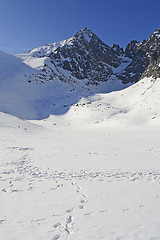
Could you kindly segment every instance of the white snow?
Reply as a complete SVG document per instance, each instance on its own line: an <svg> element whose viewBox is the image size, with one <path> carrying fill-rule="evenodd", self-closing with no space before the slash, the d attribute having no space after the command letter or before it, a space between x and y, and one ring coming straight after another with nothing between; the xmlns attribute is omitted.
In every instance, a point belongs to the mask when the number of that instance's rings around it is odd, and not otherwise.
<svg viewBox="0 0 160 240"><path fill-rule="evenodd" d="M124 90L109 93L114 80L110 80L109 86L105 82L94 90L95 87L87 86L81 82L69 83L64 83L56 79L44 84L28 84L27 76L38 71L45 59L34 60L26 56L16 57L12 59L18 70L13 72L8 64L3 67L3 79L0 83L0 204L0 239L7 240L67 240L103 239L114 240L147 240L160 239L160 149L160 79L154 80L150 78L146 78ZM118 89L115 84L115 90L122 89L120 81ZM11 58L7 54L5 58ZM8 65L8 75L6 75L7 69Z"/></svg>
<svg viewBox="0 0 160 240"><path fill-rule="evenodd" d="M113 72L114 74L118 73L120 73L118 74L123 73L124 69L131 63L131 59L127 57L121 57L121 58L123 61L122 65L121 63L120 66L116 68L112 67Z"/></svg>
<svg viewBox="0 0 160 240"><path fill-rule="evenodd" d="M158 38L160 38L160 29L156 30L153 34Z"/></svg>
<svg viewBox="0 0 160 240"><path fill-rule="evenodd" d="M41 57L45 55L46 56L47 56L52 52L54 52L57 48L62 47L66 45L72 45L73 43L74 38L72 37L73 38L69 38L69 39L54 43L50 44L47 44L41 47L37 48L34 49L30 51L30 54L36 57Z"/></svg>

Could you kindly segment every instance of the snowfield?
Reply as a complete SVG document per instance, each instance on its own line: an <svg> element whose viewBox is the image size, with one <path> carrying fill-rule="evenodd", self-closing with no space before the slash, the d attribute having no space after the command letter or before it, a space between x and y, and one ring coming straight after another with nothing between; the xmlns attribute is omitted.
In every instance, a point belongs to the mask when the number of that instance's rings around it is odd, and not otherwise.
<svg viewBox="0 0 160 240"><path fill-rule="evenodd" d="M144 83L140 82L122 91L96 95L91 97L82 98L79 102L72 106L67 113L60 115L51 115L48 119L38 120L24 120L4 113L0 113L0 204L1 208L0 215L0 238L4 240L35 240L80 239L107 239L112 240L127 239L160 239L160 169L159 165L160 155L159 95L159 80L153 83L150 79L145 79ZM149 92L154 92L154 96Z"/></svg>
<svg viewBox="0 0 160 240"><path fill-rule="evenodd" d="M81 82L64 83L56 79L45 84L27 83L28 74L37 73L46 60L42 58L38 59L25 56L11 58L5 53L2 58L5 59L1 70L0 93L0 233L0 239L7 240L83 240L91 239L96 240L100 239L111 240L160 240L160 79L146 78L123 90L121 82L111 80L107 83L102 83L98 86L86 86ZM7 61L14 61L19 73L8 67ZM116 89L121 91L109 92Z"/></svg>

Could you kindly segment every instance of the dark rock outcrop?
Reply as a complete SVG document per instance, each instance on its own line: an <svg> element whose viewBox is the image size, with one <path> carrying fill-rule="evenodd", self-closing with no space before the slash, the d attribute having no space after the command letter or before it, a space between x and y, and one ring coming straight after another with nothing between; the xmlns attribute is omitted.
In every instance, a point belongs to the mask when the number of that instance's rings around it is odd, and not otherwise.
<svg viewBox="0 0 160 240"><path fill-rule="evenodd" d="M50 74L50 80L57 76L62 81L66 81L75 77L80 80L86 80L88 84L97 84L102 81L106 81L112 78L122 81L124 84L129 83L135 83L144 77L148 77L152 76L156 78L160 77L160 29L156 30L147 40L140 42L133 40L129 43L124 51L119 45L115 44L111 47L106 44L90 30L85 28L76 33L72 38L55 44L47 44L40 48L31 51L32 56L39 57L48 57L50 62L49 66L46 64L43 69L43 75Z"/></svg>
<svg viewBox="0 0 160 240"><path fill-rule="evenodd" d="M136 82L145 77L149 77L151 76L155 78L156 78L160 77L160 69L159 65L160 53L160 29L158 29L152 34L151 35L148 40L144 40L143 42L138 42L135 40L131 41L127 46L125 51L125 55L130 58L132 59L131 63L128 65L122 75L120 75L117 77L123 81L123 83L132 82Z"/></svg>

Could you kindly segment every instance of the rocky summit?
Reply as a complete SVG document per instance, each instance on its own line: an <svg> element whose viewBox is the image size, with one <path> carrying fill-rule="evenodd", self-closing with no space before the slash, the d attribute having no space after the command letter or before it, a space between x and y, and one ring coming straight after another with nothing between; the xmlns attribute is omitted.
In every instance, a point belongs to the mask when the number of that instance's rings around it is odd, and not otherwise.
<svg viewBox="0 0 160 240"><path fill-rule="evenodd" d="M132 59L131 63L127 66L123 74L118 77L123 80L124 83L131 81L136 83L139 79L152 76L152 77L156 78L160 77L160 69L159 65L160 59L160 29L158 29L150 36L148 40L144 40L143 42L139 42L135 40L131 41L127 46L125 51L125 55L131 59Z"/></svg>
<svg viewBox="0 0 160 240"><path fill-rule="evenodd" d="M72 38L62 41L58 43L48 44L30 51L29 53L31 57L42 58L46 57L47 60L43 67L42 72L35 75L31 76L29 82L36 80L45 81L46 77L50 80L56 77L63 81L73 81L75 78L79 80L86 80L86 84L91 84L96 85L100 82L106 81L110 79L114 79L121 80L123 84L130 83L134 83L146 76L152 76L155 78L160 77L160 69L159 65L160 61L160 29L156 30L147 40L140 42L133 40L128 44L125 50L116 44L111 47L106 44L88 28L84 28L76 33Z"/></svg>

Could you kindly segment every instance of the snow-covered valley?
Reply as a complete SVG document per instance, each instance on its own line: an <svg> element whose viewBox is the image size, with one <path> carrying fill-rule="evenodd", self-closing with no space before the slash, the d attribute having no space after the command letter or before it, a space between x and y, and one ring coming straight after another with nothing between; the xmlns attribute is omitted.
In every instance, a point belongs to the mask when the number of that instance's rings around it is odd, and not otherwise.
<svg viewBox="0 0 160 240"><path fill-rule="evenodd" d="M142 43L131 41L125 51L117 45L110 47L105 44L86 27L69 39L59 43L49 44L33 50L28 53L14 56L0 52L0 204L0 239L7 240L97 240L101 239L110 240L160 240L160 235L160 84L158 58L153 59L152 53L159 50L159 30L152 34L148 40ZM139 80L144 72L143 78Z"/></svg>
<svg viewBox="0 0 160 240"><path fill-rule="evenodd" d="M159 166L160 156L159 95L159 78L155 83L150 79L146 79L122 91L82 98L63 115L52 115L48 118L40 120L25 120L3 113L0 118L0 203L1 207L0 216L0 237L4 240L15 240L20 239L27 240L86 239L114 239L160 239L160 170Z"/></svg>

